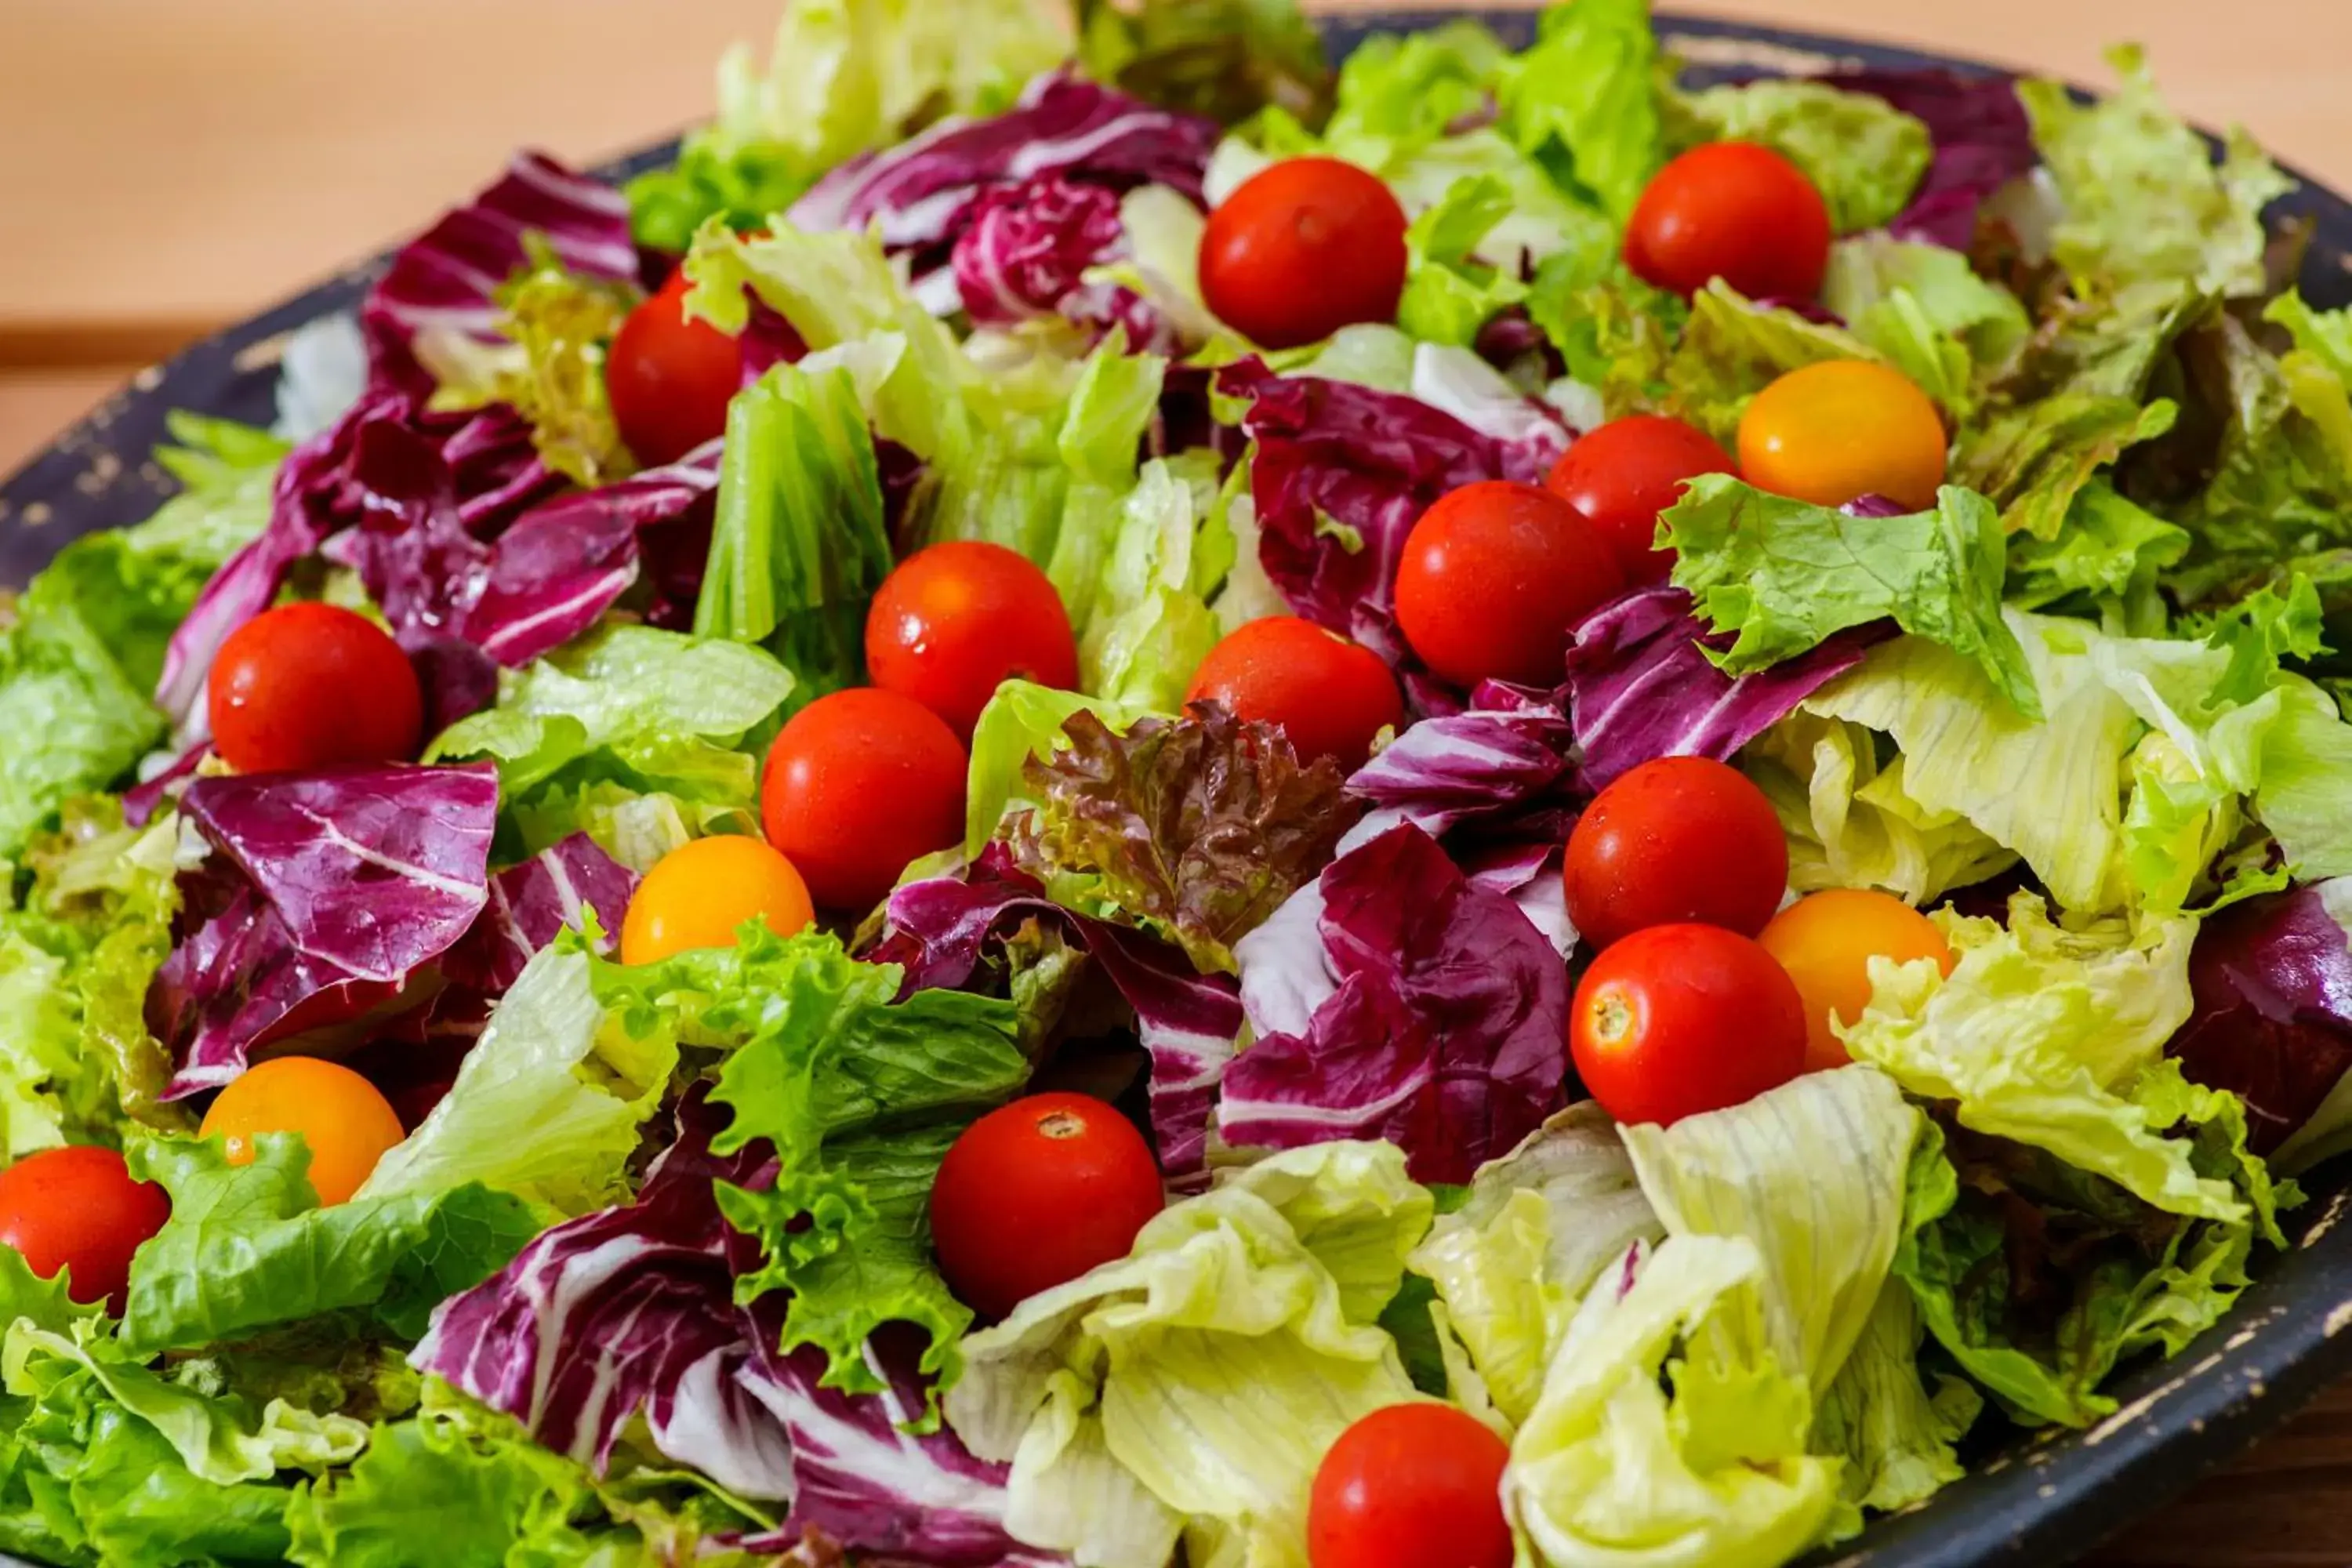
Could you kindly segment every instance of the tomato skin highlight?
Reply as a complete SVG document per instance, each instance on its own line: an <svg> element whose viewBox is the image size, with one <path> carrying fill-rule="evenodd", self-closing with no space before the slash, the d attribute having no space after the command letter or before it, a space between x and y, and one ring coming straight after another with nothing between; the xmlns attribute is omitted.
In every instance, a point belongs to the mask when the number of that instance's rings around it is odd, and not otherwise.
<svg viewBox="0 0 2352 1568"><path fill-rule="evenodd" d="M1213 700L1241 719L1270 723L1281 728L1304 763L1328 757L1348 772L1364 763L1380 731L1403 722L1402 697L1389 666L1367 647L1298 616L1276 616L1247 622L1218 642L1195 673L1186 701Z"/></svg>
<svg viewBox="0 0 2352 1568"><path fill-rule="evenodd" d="M1003 680L1018 678L1057 689L1076 689L1078 677L1076 646L1067 612L1045 572L1013 550L985 542L951 542L926 547L898 564L876 592L864 632L869 676L875 686L908 696L938 714L967 743L979 714Z"/></svg>
<svg viewBox="0 0 2352 1568"><path fill-rule="evenodd" d="M968 759L964 748L941 719L908 697L872 687L834 692L812 703L788 721L767 754L762 781L762 818L767 837L800 874L817 906L855 910L868 909L889 891L909 862L961 840Z"/></svg>
<svg viewBox="0 0 2352 1568"><path fill-rule="evenodd" d="M68 1268L68 1296L81 1304L106 1302L110 1312L121 1312L132 1253L168 1221L172 1208L168 1195L159 1184L133 1180L120 1152L93 1146L70 1146L40 1151L0 1170L0 1244L16 1249L36 1277L53 1279L60 1268Z"/></svg>
<svg viewBox="0 0 2352 1568"><path fill-rule="evenodd" d="M1738 473L1730 456L1706 434L1679 419L1660 416L1630 416L1608 422L1582 436L1563 454L1548 477L1545 487L1574 506L1607 541L1630 584L1640 585L1664 580L1673 567L1675 552L1654 546L1658 516L1679 500L1685 481L1704 473Z"/></svg>
<svg viewBox="0 0 2352 1568"><path fill-rule="evenodd" d="M963 1131L942 1162L929 1201L933 1243L942 1272L958 1297L987 1318L1003 1318L1025 1299L1129 1254L1137 1234L1165 1205L1162 1184L1150 1149L1134 1125L1108 1103L1083 1094L1055 1092L1029 1096L986 1114Z"/></svg>
<svg viewBox="0 0 2352 1568"><path fill-rule="evenodd" d="M1570 1014L1569 1046L1579 1075L1594 1099L1619 1122L1670 1124L1685 1117L1741 1104L1795 1078L1803 1068L1806 1048L1805 1008L1793 981L1755 940L1711 924L1684 924L1646 927L1600 953L1578 986Z"/></svg>
<svg viewBox="0 0 2352 1568"><path fill-rule="evenodd" d="M665 855L638 883L621 928L620 958L625 964L652 963L689 950L735 946L742 923L757 916L779 936L789 937L806 928L814 919L814 906L802 874L784 855L760 839L720 834L693 840Z"/></svg>
<svg viewBox="0 0 2352 1568"><path fill-rule="evenodd" d="M1406 216L1388 185L1364 169L1332 158L1305 157L1276 162L1244 182L1208 218L1199 251L1199 276L1204 301L1217 318L1263 347L1282 350L1313 343L1350 324L1394 321L1407 271Z"/></svg>
<svg viewBox="0 0 2352 1568"><path fill-rule="evenodd" d="M1439 677L1465 688L1490 678L1543 686L1556 685L1563 679L1569 630L1589 612L1625 589L1625 577L1608 544L1588 520L1559 497L1536 486L1496 480L1465 485L1439 500L1414 525L1401 557L1395 590L1396 616L1413 652Z"/></svg>
<svg viewBox="0 0 2352 1568"><path fill-rule="evenodd" d="M1824 279L1832 236L1829 211L1818 189L1790 161L1766 147L1727 141L1696 146L1669 162L1645 187L1629 220L1622 254L1629 268L1651 285L1689 297L1717 277L1749 300L1816 297Z"/></svg>
<svg viewBox="0 0 2352 1568"><path fill-rule="evenodd" d="M300 1132L310 1153L309 1177L322 1207L344 1203L362 1185L384 1152L406 1136L399 1118L386 1098L368 1080L348 1068L314 1058L288 1056L256 1064L223 1089L208 1109L198 1129L202 1137L222 1136L230 1165L249 1164L258 1152L255 1141L263 1132Z"/></svg>
<svg viewBox="0 0 2352 1568"><path fill-rule="evenodd" d="M320 602L278 605L247 621L224 642L208 679L207 709L215 750L231 767L245 773L306 771L327 766L413 760L421 746L425 713L420 683L406 656L385 630L352 611Z"/></svg>
<svg viewBox="0 0 2352 1568"><path fill-rule="evenodd" d="M1899 963L1928 957L1948 977L1958 961L1940 931L1928 918L1893 896L1874 890L1835 889L1809 894L1774 917L1759 936L1759 942L1787 970L1805 1005L1808 1035L1805 1071L1826 1070L1848 1064L1851 1057L1830 1026L1832 1018L1850 1026L1866 1010L1871 994L1868 961L1881 955Z"/></svg>
<svg viewBox="0 0 2352 1568"><path fill-rule="evenodd" d="M1498 1490L1509 1451L1500 1437L1462 1410L1444 1404L1414 1402L1384 1407L1354 1422L1331 1447L1318 1467L1310 1494L1307 1542L1310 1568L1510 1568L1514 1546Z"/></svg>
<svg viewBox="0 0 2352 1568"><path fill-rule="evenodd" d="M1771 920L1787 891L1788 855L1785 835L1769 800L1752 782L1726 763L1701 757L1664 757L1636 766L1605 787L1579 817L1568 838L1563 884L1569 916L1581 936L1601 950L1646 927L1701 921L1753 936Z"/></svg>
<svg viewBox="0 0 2352 1568"><path fill-rule="evenodd" d="M728 407L742 379L740 341L703 320L687 318L682 304L690 286L681 266L657 291L632 310L610 344L605 368L606 391L622 439L642 467L669 464L724 433Z"/></svg>
<svg viewBox="0 0 2352 1568"><path fill-rule="evenodd" d="M1915 512L1933 507L1946 473L1948 442L1934 402L1902 373L1891 367L1857 361L1829 361L1786 373L1752 399L1737 433L1741 471L1759 489L1823 506L1840 507L1868 494L1879 494Z"/></svg>

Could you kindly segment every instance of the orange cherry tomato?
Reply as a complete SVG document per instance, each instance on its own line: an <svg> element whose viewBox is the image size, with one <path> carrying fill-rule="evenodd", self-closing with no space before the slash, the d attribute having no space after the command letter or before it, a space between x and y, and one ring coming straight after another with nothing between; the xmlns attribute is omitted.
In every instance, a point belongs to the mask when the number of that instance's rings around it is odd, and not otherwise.
<svg viewBox="0 0 2352 1568"><path fill-rule="evenodd" d="M323 1207L344 1203L362 1185L383 1154L404 1137L400 1119L386 1099L369 1080L346 1067L312 1058L289 1056L257 1064L222 1089L199 1125L201 1137L224 1137L230 1164L249 1164L258 1152L255 1140L263 1133L301 1133L310 1152L309 1178Z"/></svg>
<svg viewBox="0 0 2352 1568"><path fill-rule="evenodd" d="M1358 1420L1340 1436L1320 1462L1310 1494L1307 1544L1312 1568L1509 1568L1514 1541L1503 1510L1499 1485L1509 1456L1503 1440L1468 1414L1450 1405L1417 1402L1387 1406Z"/></svg>
<svg viewBox="0 0 2352 1568"><path fill-rule="evenodd" d="M790 937L813 923L814 910L809 891L799 871L784 855L759 839L737 836L715 836L691 841L665 855L640 882L632 898L622 927L620 954L624 964L651 963L688 950L735 946L741 924L757 916L780 936Z"/></svg>
<svg viewBox="0 0 2352 1568"><path fill-rule="evenodd" d="M1395 679L1385 662L1365 647L1300 617L1277 615L1245 623L1218 643L1196 672L1186 701L1213 700L1240 718L1271 723L1282 729L1303 763L1328 757L1349 771L1364 763L1380 731L1402 723L1402 701Z"/></svg>
<svg viewBox="0 0 2352 1568"><path fill-rule="evenodd" d="M690 286L682 268L673 271L661 289L631 311L610 344L605 369L606 392L623 440L641 465L654 467L671 463L724 433L728 407L742 381L740 341L703 320L687 318L682 304Z"/></svg>
<svg viewBox="0 0 2352 1568"><path fill-rule="evenodd" d="M1940 931L1927 917L1889 894L1865 889L1827 889L1806 896L1776 915L1759 935L1758 942L1781 964L1796 985L1805 1006L1807 1030L1806 1071L1815 1071L1844 1065L1852 1058L1831 1027L1832 1019L1850 1026L1861 1016L1870 999L1869 959L1882 955L1898 963L1932 958L1948 976L1957 962Z"/></svg>
<svg viewBox="0 0 2352 1568"><path fill-rule="evenodd" d="M169 1197L159 1184L133 1180L120 1152L90 1145L41 1150L0 1171L0 1243L16 1249L36 1277L53 1279L61 1268L68 1270L68 1295L80 1303L108 1302L110 1310L121 1312L132 1254L142 1242L161 1229L172 1212Z"/></svg>
<svg viewBox="0 0 2352 1568"><path fill-rule="evenodd" d="M1832 231L1826 204L1813 184L1785 157L1767 148L1742 142L1716 142L1695 147L1669 162L1646 186L1629 220L1622 254L1629 268L1652 285L1689 296L1717 277L1749 299L1813 298L1822 287Z"/></svg>
<svg viewBox="0 0 2352 1568"><path fill-rule="evenodd" d="M1164 1206L1163 1186L1150 1149L1134 1125L1108 1103L1081 1093L1054 1092L1028 1096L981 1117L955 1141L939 1169L929 1204L933 1241L943 1275L959 1298L987 1317L1001 1318L1027 1298L1128 1254L1139 1231Z"/></svg>
<svg viewBox="0 0 2352 1568"><path fill-rule="evenodd" d="M1679 419L1660 416L1631 416L1608 422L1577 438L1550 471L1545 486L1577 508L1607 540L1630 584L1662 581L1673 568L1674 552L1653 547L1659 516L1677 501L1686 480L1705 473L1737 473L1731 458L1708 435Z"/></svg>
<svg viewBox="0 0 2352 1568"><path fill-rule="evenodd" d="M1002 681L1016 678L1066 689L1077 683L1077 648L1066 610L1047 575L1026 558L1003 546L982 542L953 542L927 547L898 564L875 594L864 632L869 676L876 686L910 697L945 720L960 740L968 740L979 715Z"/></svg>
<svg viewBox="0 0 2352 1568"><path fill-rule="evenodd" d="M1805 1010L1796 984L1755 940L1711 924L1680 924L1646 927L1601 952L1587 971L1571 1002L1569 1045L1576 1068L1589 1092L1620 1122L1671 1124L1684 1117L1738 1105L1800 1075L1806 1054Z"/></svg>
<svg viewBox="0 0 2352 1568"><path fill-rule="evenodd" d="M1933 402L1903 374L1888 366L1860 361L1827 361L1790 372L1770 384L1750 402L1737 432L1740 469L1748 482L1764 490L1833 508L1871 494L1881 495L1913 511L1932 508L1946 473L1947 437Z"/></svg>
<svg viewBox="0 0 2352 1568"><path fill-rule="evenodd" d="M1788 856L1784 832L1767 797L1748 777L1723 763L1693 755L1654 759L1629 771L1601 791L1570 831L1564 869L1564 891L1570 918L1585 942L1603 949L1644 927L1700 921L1754 936L1773 916L1787 890Z"/></svg>
<svg viewBox="0 0 2352 1568"><path fill-rule="evenodd" d="M1395 587L1396 616L1413 652L1441 678L1465 687L1492 678L1549 687L1563 679L1568 633L1589 611L1624 590L1625 577L1605 539L1575 507L1544 489L1508 481L1484 481L1459 488L1440 500L1416 522L1404 545Z"/></svg>
<svg viewBox="0 0 2352 1568"><path fill-rule="evenodd" d="M1318 342L1347 325L1394 320L1407 270L1406 216L1393 194L1376 175L1341 160L1307 156L1273 163L1243 184L1208 218L1199 251L1199 276L1204 301L1216 317L1262 346L1282 350Z"/></svg>
<svg viewBox="0 0 2352 1568"><path fill-rule="evenodd" d="M863 911L887 894L910 862L961 840L968 761L964 749L940 718L908 697L872 687L834 692L810 704L787 723L768 753L762 782L763 826L769 840L801 874L818 906Z"/></svg>
<svg viewBox="0 0 2352 1568"><path fill-rule="evenodd" d="M225 641L208 679L207 707L216 752L233 768L248 773L299 771L331 765L412 760L421 745L424 712L421 687L407 657L384 629L352 610L308 601L270 608L242 626Z"/></svg>

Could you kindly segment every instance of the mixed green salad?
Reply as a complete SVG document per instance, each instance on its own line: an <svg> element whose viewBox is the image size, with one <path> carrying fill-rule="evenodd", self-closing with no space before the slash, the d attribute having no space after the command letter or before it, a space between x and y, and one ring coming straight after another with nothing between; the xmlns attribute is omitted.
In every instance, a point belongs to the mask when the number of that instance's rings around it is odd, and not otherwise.
<svg viewBox="0 0 2352 1568"><path fill-rule="evenodd" d="M932 1568L1474 1568L1780 1564L1927 1499L2026 1429L2100 1424L2116 1375L2222 1321L2301 1198L2292 1178L2352 1137L2352 315L2296 292L2308 228L2273 206L2292 183L2242 134L2215 150L2168 110L2135 52L2095 102L2053 82L1923 69L1687 83L1639 0L1556 4L1517 51L1475 21L1368 41L1338 68L1281 0L1083 0L1066 28L1017 0L795 0L768 63L725 61L717 119L621 190L530 154L396 254L356 313L297 334L271 430L184 414L158 456L183 487L148 522L71 542L0 617L0 1549L51 1564L913 1564Z"/></svg>

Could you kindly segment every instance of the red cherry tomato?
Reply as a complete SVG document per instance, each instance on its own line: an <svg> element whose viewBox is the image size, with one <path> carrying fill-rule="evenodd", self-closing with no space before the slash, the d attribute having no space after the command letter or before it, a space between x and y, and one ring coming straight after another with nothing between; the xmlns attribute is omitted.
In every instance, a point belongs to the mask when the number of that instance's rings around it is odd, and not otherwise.
<svg viewBox="0 0 2352 1568"><path fill-rule="evenodd" d="M943 1274L958 1297L988 1318L1003 1317L1023 1300L1129 1254L1138 1231L1164 1206L1162 1186L1150 1150L1137 1129L1111 1105L1087 1095L1060 1092L1032 1095L983 1116L959 1136L940 1166L929 1203L934 1245Z"/></svg>
<svg viewBox="0 0 2352 1568"><path fill-rule="evenodd" d="M743 377L739 340L698 318L688 320L682 304L690 285L682 268L674 271L661 289L633 310L611 342L605 370L607 394L621 437L639 463L649 468L670 463L724 433L728 407Z"/></svg>
<svg viewBox="0 0 2352 1568"><path fill-rule="evenodd" d="M1649 926L1601 952L1578 985L1570 1014L1569 1045L1578 1073L1592 1096L1620 1122L1670 1124L1685 1117L1738 1105L1789 1081L1803 1070L1806 1052L1806 1013L1796 985L1780 965L1752 939L1711 924Z"/></svg>
<svg viewBox="0 0 2352 1568"><path fill-rule="evenodd" d="M132 1180L121 1152L90 1145L42 1150L0 1171L0 1243L16 1249L37 1278L54 1279L61 1268L68 1269L68 1295L80 1303L108 1302L110 1310L121 1311L131 1258L137 1247L163 1226L172 1212L168 1195L159 1184Z"/></svg>
<svg viewBox="0 0 2352 1568"><path fill-rule="evenodd" d="M1297 616L1269 616L1244 624L1219 642L1195 673L1187 701L1213 700L1242 719L1267 722L1281 728L1304 763L1328 756L1348 771L1364 763L1380 731L1402 723L1402 700L1394 677L1381 658L1361 645Z"/></svg>
<svg viewBox="0 0 2352 1568"><path fill-rule="evenodd" d="M684 951L736 946L742 923L758 916L779 936L790 937L814 922L814 910L807 886L791 860L763 841L740 836L714 836L690 841L666 854L637 884L621 928L621 962L634 965L658 962Z"/></svg>
<svg viewBox="0 0 2352 1568"><path fill-rule="evenodd" d="M207 702L215 752L239 772L278 772L414 759L423 740L424 708L420 684L405 654L383 629L352 611L320 603L298 603L269 609L236 630L224 643L209 677Z"/></svg>
<svg viewBox="0 0 2352 1568"><path fill-rule="evenodd" d="M301 1132L310 1156L308 1176L323 1207L346 1202L369 1177L381 1157L405 1136L399 1116L383 1094L366 1079L341 1064L293 1055L258 1063L224 1087L199 1125L201 1137L224 1137L229 1164L248 1164L258 1152L255 1141L261 1133Z"/></svg>
<svg viewBox="0 0 2352 1568"><path fill-rule="evenodd" d="M886 895L910 861L960 841L962 835L967 753L942 720L912 699L878 689L862 688L835 692L814 701L787 722L768 754L762 782L763 825L768 839L798 869L819 907L864 910Z"/></svg>
<svg viewBox="0 0 2352 1568"><path fill-rule="evenodd" d="M1640 764L1604 788L1580 816L1568 837L1564 887L1570 917L1582 938L1601 949L1644 927L1699 921L1753 936L1773 917L1787 890L1788 858L1785 836L1769 802L1754 784L1727 764L1700 757L1665 757Z"/></svg>
<svg viewBox="0 0 2352 1568"><path fill-rule="evenodd" d="M1444 497L1418 521L1404 544L1395 591L1396 615L1411 647L1439 677L1465 687L1487 677L1551 687L1562 679L1569 630L1594 607L1622 591L1626 579L1604 539L1573 506L1546 489L1509 481L1485 481L1463 487Z"/></svg>
<svg viewBox="0 0 2352 1568"><path fill-rule="evenodd" d="M1213 315L1263 347L1284 349L1315 342L1350 324L1393 321L1407 274L1406 216L1392 193L1380 178L1352 164L1322 156L1276 162L1244 183L1208 218L1199 254L1199 277L1204 300Z"/></svg>
<svg viewBox="0 0 2352 1568"><path fill-rule="evenodd" d="M1663 580L1673 568L1674 552L1654 547L1658 516L1679 500L1685 481L1702 474L1738 472L1728 454L1704 432L1678 419L1659 416L1633 416L1608 422L1576 440L1550 471L1546 487L1577 508L1606 539L1630 583L1640 584Z"/></svg>
<svg viewBox="0 0 2352 1568"><path fill-rule="evenodd" d="M1385 1407L1353 1423L1330 1447L1318 1469L1310 1495L1307 1542L1311 1568L1509 1568L1513 1557L1512 1537L1498 1491L1509 1451L1500 1437L1459 1408L1436 1403L1410 1403Z"/></svg>
<svg viewBox="0 0 2352 1568"><path fill-rule="evenodd" d="M968 739L980 713L1003 680L1020 678L1054 688L1073 689L1077 681L1077 651L1067 613L1046 574L1024 557L1003 546L982 542L954 542L927 547L900 563L885 581L872 601L866 627L866 653L873 684L911 698L944 719L960 739Z"/></svg>
<svg viewBox="0 0 2352 1568"><path fill-rule="evenodd" d="M1866 1008L1873 992L1868 971L1870 958L1882 956L1898 963L1931 957L1948 976L1958 962L1937 927L1924 915L1892 896L1875 890L1835 889L1811 893L1775 916L1759 935L1759 942L1789 973L1805 1004L1808 1027L1807 1072L1845 1066L1851 1057L1832 1027L1832 1020L1852 1026Z"/></svg>
<svg viewBox="0 0 2352 1568"><path fill-rule="evenodd" d="M1669 162L1649 183L1630 216L1623 257L1633 271L1653 285L1689 296L1717 277L1748 299L1815 297L1823 282L1832 240L1830 215L1819 191L1793 163L1770 149L1742 142L1715 142L1696 147Z"/></svg>

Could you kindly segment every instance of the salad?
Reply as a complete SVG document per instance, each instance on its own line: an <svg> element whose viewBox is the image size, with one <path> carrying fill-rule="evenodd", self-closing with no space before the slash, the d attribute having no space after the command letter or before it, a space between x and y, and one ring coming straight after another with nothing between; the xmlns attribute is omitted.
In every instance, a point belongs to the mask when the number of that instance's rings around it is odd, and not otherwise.
<svg viewBox="0 0 2352 1568"><path fill-rule="evenodd" d="M0 615L0 1547L53 1564L909 1564L926 1568L1472 1568L1780 1564L1924 1500L2025 1432L2109 1418L2113 1377L2223 1321L2301 1198L2294 1179L2352 1135L2352 316L2295 292L2305 230L2263 215L2291 182L2242 134L2213 154L2124 50L2113 94L1930 69L1684 87L1640 0L1567 0L1515 52L1474 21L1369 41L1337 69L1279 0L1085 1L1066 29L1015 0L796 0L768 63L729 58L714 121L622 189L529 153L397 253L359 309L289 342L274 429L184 414L159 457L184 486L148 522L73 542Z"/></svg>

